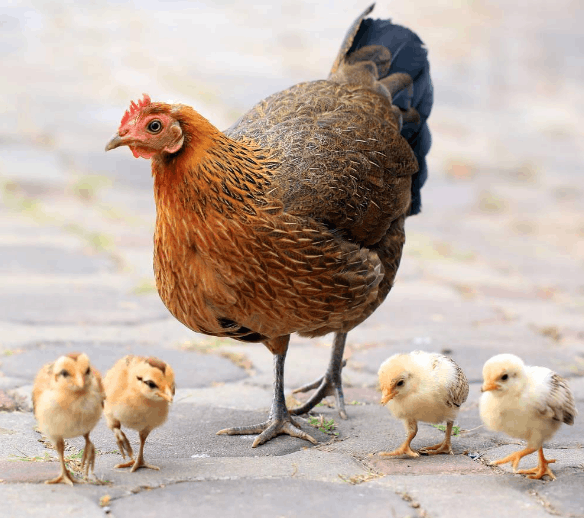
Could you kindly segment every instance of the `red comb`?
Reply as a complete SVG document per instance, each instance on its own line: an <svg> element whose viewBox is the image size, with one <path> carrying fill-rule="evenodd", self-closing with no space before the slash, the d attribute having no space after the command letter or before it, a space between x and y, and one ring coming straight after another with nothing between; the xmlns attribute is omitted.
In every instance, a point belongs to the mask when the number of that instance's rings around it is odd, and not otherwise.
<svg viewBox="0 0 584 518"><path fill-rule="evenodd" d="M136 103L133 100L128 111L127 109L121 121L121 126L125 125L131 117L138 113L143 107L147 106L151 103L151 99L147 94L143 94L143 98Z"/></svg>

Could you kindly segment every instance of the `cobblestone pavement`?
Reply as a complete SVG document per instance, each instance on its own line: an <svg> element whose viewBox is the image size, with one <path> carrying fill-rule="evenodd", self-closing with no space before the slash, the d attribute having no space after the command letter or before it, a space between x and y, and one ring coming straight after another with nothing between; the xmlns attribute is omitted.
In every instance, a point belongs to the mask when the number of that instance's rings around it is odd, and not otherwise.
<svg viewBox="0 0 584 518"><path fill-rule="evenodd" d="M451 517L584 516L584 196L583 165L584 7L571 0L508 3L503 0L380 2L374 14L389 17L418 31L430 50L437 99L431 120L434 142L430 157L430 178L423 191L424 213L407 221L407 244L397 282L385 304L349 336L344 380L350 418L344 421L326 404L313 412L335 426L334 435L303 424L320 442L317 446L285 436L252 450L250 437L215 436L218 429L264 417L271 398L272 355L261 345L212 339L191 333L168 314L154 290L151 264L154 211L149 164L124 151L102 152L129 101L147 92L155 99L172 99L191 104L220 127L226 127L256 101L295 82L325 77L346 28L367 3L288 1L275 4L181 2L105 3L16 0L0 9L0 53L4 70L0 82L0 382L0 513L1 517L110 516L347 516ZM149 437L145 456L162 470L130 473L112 469L120 459L113 436L102 421L91 435L98 450L95 478L71 488L41 484L59 471L55 452L40 440L30 406L31 381L41 365L69 351L85 351L102 373L127 352L159 356L175 367L178 389L168 422ZM564 426L546 447L558 480L533 481L487 463L519 448L519 442L485 430L478 415L482 363L493 354L515 352L528 363L547 366L569 379L580 413L573 427ZM471 393L459 416L460 433L453 440L454 456L382 460L375 453L397 446L405 436L401 424L380 407L376 381L377 366L392 353L415 349L449 352L463 368L471 383ZM328 360L330 337L307 341L294 336L287 361L286 391L322 375ZM423 424L413 447L438 440L442 432ZM74 470L81 440L71 440L66 453Z"/></svg>

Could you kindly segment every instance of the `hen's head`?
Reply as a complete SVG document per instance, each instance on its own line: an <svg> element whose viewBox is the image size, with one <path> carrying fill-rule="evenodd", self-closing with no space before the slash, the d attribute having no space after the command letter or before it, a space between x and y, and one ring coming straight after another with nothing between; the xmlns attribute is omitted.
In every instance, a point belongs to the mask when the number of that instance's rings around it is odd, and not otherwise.
<svg viewBox="0 0 584 518"><path fill-rule="evenodd" d="M184 142L184 133L177 116L181 106L157 102L153 103L148 95L144 94L142 100L131 103L130 108L126 110L117 133L106 145L106 151L125 145L129 147L136 158L140 157L149 159L156 155L163 153L174 153L180 150Z"/></svg>

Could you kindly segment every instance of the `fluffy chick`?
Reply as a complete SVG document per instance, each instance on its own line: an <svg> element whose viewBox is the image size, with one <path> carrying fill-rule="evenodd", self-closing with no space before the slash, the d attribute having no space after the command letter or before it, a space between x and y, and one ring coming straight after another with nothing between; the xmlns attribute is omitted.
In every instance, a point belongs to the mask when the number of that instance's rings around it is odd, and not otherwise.
<svg viewBox="0 0 584 518"><path fill-rule="evenodd" d="M415 458L420 454L411 449L410 445L418 430L417 421L436 423L446 421L447 425L443 442L436 445L423 448L419 452L426 454L452 453L451 442L451 434L454 421L460 407L467 399L469 388L467 379L460 367L450 358L439 354L416 351L409 354L397 354L387 359L380 367L378 374L382 397L381 404L385 405L395 417L402 420L408 435L403 444L393 452L380 452L379 456L394 456L406 454Z"/></svg>
<svg viewBox="0 0 584 518"><path fill-rule="evenodd" d="M497 465L511 462L514 472L526 474L533 479L540 479L547 474L552 480L556 478L548 465L556 459L545 459L543 452L543 443L551 438L563 423L572 425L577 414L573 396L565 380L551 370L544 367L529 367L517 356L510 354L501 354L488 359L483 368L483 378L482 395L480 401L480 415L486 426L495 431L502 431L515 438L527 440L527 448L491 463ZM538 466L532 469L516 471L517 466L523 457L538 450L539 460Z"/></svg>
<svg viewBox="0 0 584 518"><path fill-rule="evenodd" d="M147 358L129 355L120 359L107 373L104 379L106 398L104 411L108 426L114 433L120 451L124 459L127 454L131 461L116 465L116 468L132 467L132 473L141 467L159 470L159 468L145 463L143 456L144 444L150 432L155 428L160 426L166 421L175 391L174 373L171 367L159 359L151 357ZM134 460L131 446L121 427L122 425L138 431L140 439L140 447L138 457Z"/></svg>
<svg viewBox="0 0 584 518"><path fill-rule="evenodd" d="M102 414L104 398L104 394L100 373L92 367L87 354L71 353L41 368L34 381L32 397L34 414L38 422L41 432L49 438L57 450L61 465L61 474L56 478L45 482L49 484L63 482L73 486L73 481L66 467L64 457L64 440L83 435L85 444L82 461L86 478L90 468L93 472L95 460L95 448L89 437L90 432L97 424Z"/></svg>

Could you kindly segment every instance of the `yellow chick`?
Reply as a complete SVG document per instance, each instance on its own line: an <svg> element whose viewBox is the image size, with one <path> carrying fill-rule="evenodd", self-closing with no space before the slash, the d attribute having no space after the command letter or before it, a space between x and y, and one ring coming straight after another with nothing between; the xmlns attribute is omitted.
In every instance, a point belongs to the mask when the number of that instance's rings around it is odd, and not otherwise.
<svg viewBox="0 0 584 518"><path fill-rule="evenodd" d="M467 399L469 388L467 379L460 367L450 358L440 354L415 351L409 354L397 354L387 359L380 367L378 374L382 397L381 404L385 405L395 417L402 420L408 435L403 444L393 452L379 452L380 456L396 456L406 454L416 458L420 453L429 454L452 453L451 442L451 434L454 421L460 407ZM423 448L417 452L411 449L411 443L417 433L418 421L437 423L446 421L447 425L443 442L436 445Z"/></svg>
<svg viewBox="0 0 584 518"><path fill-rule="evenodd" d="M168 417L169 407L172 402L175 391L174 373L171 367L159 359L151 357L147 358L129 355L117 361L107 373L104 379L106 398L104 410L108 426L113 431L120 451L124 459L128 455L131 461L116 465L116 468L132 467L132 473L141 467L159 470L159 468L145 463L143 456L144 444L150 432L164 423ZM140 439L140 449L137 458L133 461L133 452L127 437L121 429L122 425L138 431Z"/></svg>
<svg viewBox="0 0 584 518"><path fill-rule="evenodd" d="M543 443L551 438L563 423L572 425L577 414L573 396L565 380L546 367L527 367L520 358L511 354L500 354L491 358L484 364L482 394L480 401L480 414L483 421L488 428L495 431L502 431L515 438L527 440L527 448L491 463L497 465L511 462L514 472L526 474L533 479L540 479L547 474L552 480L556 478L548 465L556 459L545 459L543 452ZM521 458L538 450L539 462L537 467L526 470L516 470Z"/></svg>
<svg viewBox="0 0 584 518"><path fill-rule="evenodd" d="M90 468L93 472L95 460L95 448L89 437L90 432L97 424L102 414L104 397L104 392L99 372L91 367L87 354L72 353L60 357L53 363L42 366L34 381L32 397L34 414L38 422L41 432L49 438L57 450L61 465L61 474L56 478L45 482L49 484L63 482L73 486L73 481L66 467L64 457L64 440L83 435L85 444L82 461L86 478Z"/></svg>

